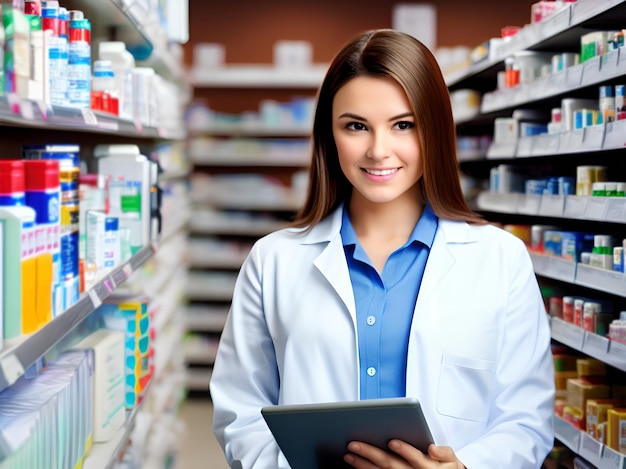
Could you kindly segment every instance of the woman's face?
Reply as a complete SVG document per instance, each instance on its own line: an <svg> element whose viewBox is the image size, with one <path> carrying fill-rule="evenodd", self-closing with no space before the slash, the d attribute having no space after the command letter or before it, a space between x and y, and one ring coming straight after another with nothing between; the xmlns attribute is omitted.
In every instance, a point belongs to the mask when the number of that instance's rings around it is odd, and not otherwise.
<svg viewBox="0 0 626 469"><path fill-rule="evenodd" d="M358 76L349 81L339 89L333 100L332 115L333 134L342 171L354 188L351 203L382 204L399 201L421 202L421 191L418 182L423 174L423 164L419 147L419 136L415 124L415 118L411 110L407 96L401 86L392 79L367 76Z"/></svg>

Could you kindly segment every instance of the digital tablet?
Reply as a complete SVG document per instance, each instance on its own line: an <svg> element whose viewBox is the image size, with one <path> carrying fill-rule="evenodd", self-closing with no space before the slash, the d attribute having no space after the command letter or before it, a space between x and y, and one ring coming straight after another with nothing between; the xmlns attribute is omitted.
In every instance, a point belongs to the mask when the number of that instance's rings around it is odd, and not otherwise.
<svg viewBox="0 0 626 469"><path fill-rule="evenodd" d="M388 441L399 438L426 453L429 444L433 443L433 439L417 398L384 398L370 400L313 404L266 406L260 411L292 469L334 469L351 467L343 461L343 456L348 452L347 445L350 441L362 441L387 450Z"/></svg>

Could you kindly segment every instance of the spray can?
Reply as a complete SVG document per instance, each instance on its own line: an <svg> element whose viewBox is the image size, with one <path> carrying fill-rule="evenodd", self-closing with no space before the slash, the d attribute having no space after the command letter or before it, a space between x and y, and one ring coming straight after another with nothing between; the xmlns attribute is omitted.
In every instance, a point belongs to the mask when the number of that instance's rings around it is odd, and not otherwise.
<svg viewBox="0 0 626 469"><path fill-rule="evenodd" d="M90 105L91 85L91 26L89 20L85 19L82 11L76 10L70 10L68 72L68 94L69 106L82 109L89 109Z"/></svg>
<svg viewBox="0 0 626 469"><path fill-rule="evenodd" d="M63 296L61 279L60 248L60 185L59 162L54 160L25 160L26 204L36 210L36 232L35 236L37 259L37 310L41 325L45 324L54 317L58 316L63 310L62 300Z"/></svg>

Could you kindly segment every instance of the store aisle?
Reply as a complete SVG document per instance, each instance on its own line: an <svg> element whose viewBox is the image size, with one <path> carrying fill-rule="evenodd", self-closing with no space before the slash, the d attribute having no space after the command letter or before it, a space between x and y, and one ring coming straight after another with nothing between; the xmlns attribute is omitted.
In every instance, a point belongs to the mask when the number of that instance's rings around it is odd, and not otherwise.
<svg viewBox="0 0 626 469"><path fill-rule="evenodd" d="M225 460L221 449L213 434L211 427L213 405L209 399L189 398L182 405L180 414L185 426L181 436L180 447L176 469L228 469L228 465Z"/></svg>

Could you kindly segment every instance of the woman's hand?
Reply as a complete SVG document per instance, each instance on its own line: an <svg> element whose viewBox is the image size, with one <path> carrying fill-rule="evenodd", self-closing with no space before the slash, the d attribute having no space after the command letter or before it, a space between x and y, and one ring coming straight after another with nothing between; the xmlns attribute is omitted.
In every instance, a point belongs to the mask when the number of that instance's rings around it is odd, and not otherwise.
<svg viewBox="0 0 626 469"><path fill-rule="evenodd" d="M388 447L390 452L362 442L351 442L348 446L349 453L344 456L344 461L357 469L391 469L395 468L424 469L438 468L443 469L465 469L464 465L460 462L451 447L445 446L438 446L431 444L428 448L428 454L423 453L407 443L399 440L390 440Z"/></svg>

